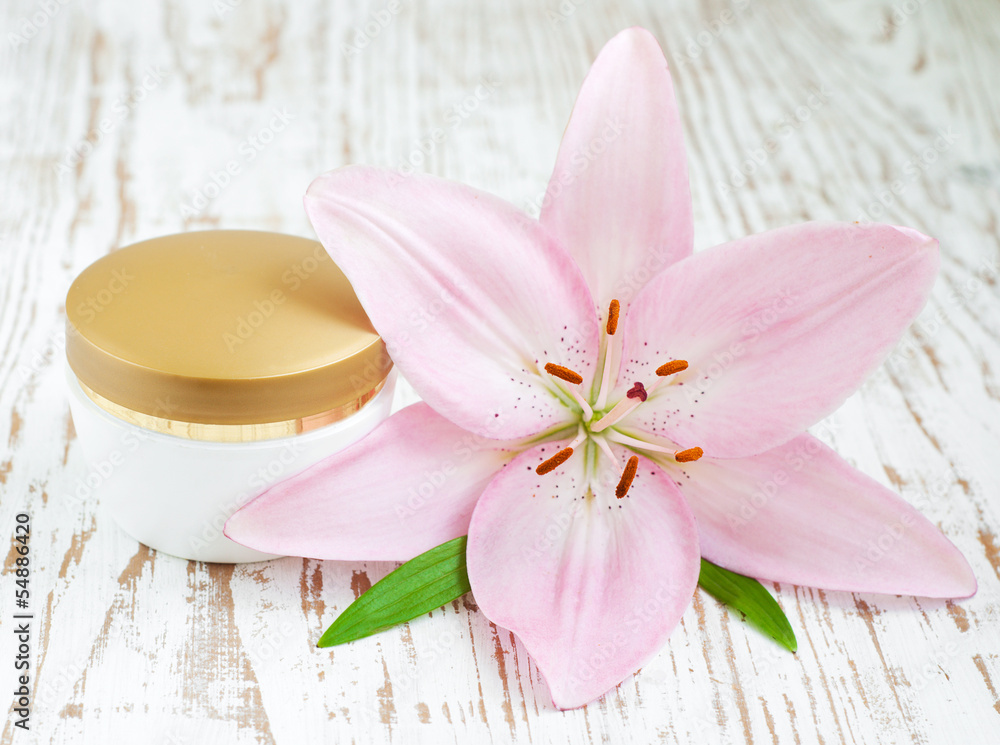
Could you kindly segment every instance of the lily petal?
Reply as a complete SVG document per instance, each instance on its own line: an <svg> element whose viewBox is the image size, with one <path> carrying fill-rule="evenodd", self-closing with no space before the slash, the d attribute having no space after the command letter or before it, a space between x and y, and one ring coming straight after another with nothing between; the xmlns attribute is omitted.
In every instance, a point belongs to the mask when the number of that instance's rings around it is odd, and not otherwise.
<svg viewBox="0 0 1000 745"><path fill-rule="evenodd" d="M400 410L362 440L289 479L279 483L235 513L226 524L224 533L235 542L270 553L322 559L405 561L448 540L466 534L475 503L490 480L517 452L498 448L499 443L472 434L455 426L422 402Z"/></svg>
<svg viewBox="0 0 1000 745"><path fill-rule="evenodd" d="M650 278L669 265L691 254L693 237L692 207L682 129L667 63L654 36L642 28L630 28L616 35L600 52L584 82L562 141L555 166L542 206L541 221L577 259L600 307L605 311L613 297L627 304Z"/></svg>
<svg viewBox="0 0 1000 745"><path fill-rule="evenodd" d="M527 436L571 421L572 413L552 394L553 382L539 372L547 362L563 365L591 380L598 346L598 333L593 300L574 260L533 220L499 198L461 184L416 174L409 176L355 165L326 174L312 183L305 198L306 210L326 249L351 281L367 314L386 342L391 357L424 400L463 429L501 439Z"/></svg>
<svg viewBox="0 0 1000 745"><path fill-rule="evenodd" d="M657 276L637 298L624 322L625 346L618 380L620 396L634 380L649 380L657 366L671 359L687 359L689 369L666 380L621 426L669 438L684 447L701 446L707 455L742 458L784 443L837 408L883 360L923 306L933 283L939 260L937 241L912 230L880 225L866 227L837 223L807 223L751 236L697 254Z"/></svg>
<svg viewBox="0 0 1000 745"><path fill-rule="evenodd" d="M539 477L534 468L562 446L550 443L535 447L516 458L490 483L476 507L470 527L467 554L470 581L476 601L489 620L516 633L541 669L557 708L579 707L605 693L648 661L662 646L692 598L699 571L698 535L691 513L678 488L659 467L640 457L638 473L625 499L614 497L619 474L607 472L590 494L584 469L587 459L575 454L562 468Z"/></svg>
<svg viewBox="0 0 1000 745"><path fill-rule="evenodd" d="M739 573L759 578L826 589L946 598L968 597L976 593L976 580L964 556L936 527L900 497L843 461L835 452L808 433L763 454L741 459L718 459L706 457L684 469L683 490L697 518L703 557Z"/></svg>

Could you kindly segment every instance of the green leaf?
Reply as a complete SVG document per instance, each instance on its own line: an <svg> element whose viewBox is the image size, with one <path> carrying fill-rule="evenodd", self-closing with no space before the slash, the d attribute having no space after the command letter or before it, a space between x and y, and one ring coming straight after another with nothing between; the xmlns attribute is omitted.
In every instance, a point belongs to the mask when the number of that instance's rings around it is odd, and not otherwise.
<svg viewBox="0 0 1000 745"><path fill-rule="evenodd" d="M793 653L797 650L797 642L790 623L778 603L757 580L734 573L702 559L699 581L699 585L717 600L737 610L754 626Z"/></svg>
<svg viewBox="0 0 1000 745"><path fill-rule="evenodd" d="M462 536L432 549L405 563L380 581L348 607L324 633L318 643L319 647L335 646L369 636L418 617L464 595L471 590L466 567L467 537ZM797 650L797 642L790 624L777 602L757 580L734 573L702 559L699 585L719 601L736 609L753 625L792 652Z"/></svg>
<svg viewBox="0 0 1000 745"><path fill-rule="evenodd" d="M466 594L471 589L466 568L466 551L467 537L463 536L440 545L408 561L378 582L348 607L324 633L318 643L319 647L335 646L369 636L420 616Z"/></svg>

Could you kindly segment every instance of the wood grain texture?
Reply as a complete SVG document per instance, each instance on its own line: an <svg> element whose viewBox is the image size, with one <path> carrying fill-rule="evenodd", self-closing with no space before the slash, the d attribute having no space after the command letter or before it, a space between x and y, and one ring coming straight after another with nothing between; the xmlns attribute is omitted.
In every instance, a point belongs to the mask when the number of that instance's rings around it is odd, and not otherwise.
<svg viewBox="0 0 1000 745"><path fill-rule="evenodd" d="M987 0L722 1L402 2L383 25L374 16L385 3L277 2L50 3L14 1L2 5L3 31L31 38L2 42L0 143L0 532L12 534L16 512L32 514L35 697L31 733L16 732L7 718L0 742L312 743L317 742L967 743L996 741L1000 727L1000 301L1000 87L1000 6ZM800 652L787 655L700 592L658 658L598 703L573 712L555 712L536 667L510 633L489 624L469 597L394 631L328 651L313 644L337 613L393 566L286 559L237 567L189 563L142 548L118 529L79 484L94 468L80 453L63 391L63 297L76 272L121 244L181 230L215 227L269 229L311 236L300 198L314 175L347 162L405 165L480 186L530 210L540 201L578 86L597 51L617 30L636 23L654 31L672 63L689 153L698 248L804 219L872 219L910 225L941 239L944 264L931 303L887 364L820 429L821 436L856 466L917 504L968 556L981 585L978 596L960 603L774 587L799 636ZM0 620L2 691L11 690L13 553L5 553ZM200 209L194 195L232 160L240 173ZM446 137L423 155L420 145L437 127Z"/></svg>

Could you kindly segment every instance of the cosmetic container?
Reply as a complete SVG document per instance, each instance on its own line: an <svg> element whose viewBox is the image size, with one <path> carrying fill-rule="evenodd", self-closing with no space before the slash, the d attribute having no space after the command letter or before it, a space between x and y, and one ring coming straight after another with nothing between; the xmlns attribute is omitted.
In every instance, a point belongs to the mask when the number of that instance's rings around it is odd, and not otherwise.
<svg viewBox="0 0 1000 745"><path fill-rule="evenodd" d="M235 510L268 488L364 437L390 414L395 375L383 341L371 325L349 282L317 241L269 232L214 230L165 236L127 246L96 261L77 277L67 294L67 379L72 419L87 466L71 489L77 496L99 499L102 513L110 515L130 536L153 549L187 559L217 562L243 562L275 558L234 543L223 535L224 522Z"/></svg>

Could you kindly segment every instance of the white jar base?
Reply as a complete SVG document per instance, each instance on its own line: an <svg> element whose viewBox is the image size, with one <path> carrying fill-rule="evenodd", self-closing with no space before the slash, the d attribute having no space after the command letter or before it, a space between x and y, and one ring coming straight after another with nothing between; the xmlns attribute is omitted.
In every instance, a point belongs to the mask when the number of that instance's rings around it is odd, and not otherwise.
<svg viewBox="0 0 1000 745"><path fill-rule="evenodd" d="M396 371L391 371L382 390L358 412L341 421L304 434L263 441L232 443L207 442L152 432L114 417L94 403L82 390L71 370L67 374L71 412L80 445L90 465L84 482L101 501L101 507L132 537L153 549L185 559L229 563L261 561L279 557L250 549L228 539L222 531L225 522L237 509L279 481L292 476L364 437L389 415L392 406Z"/></svg>

